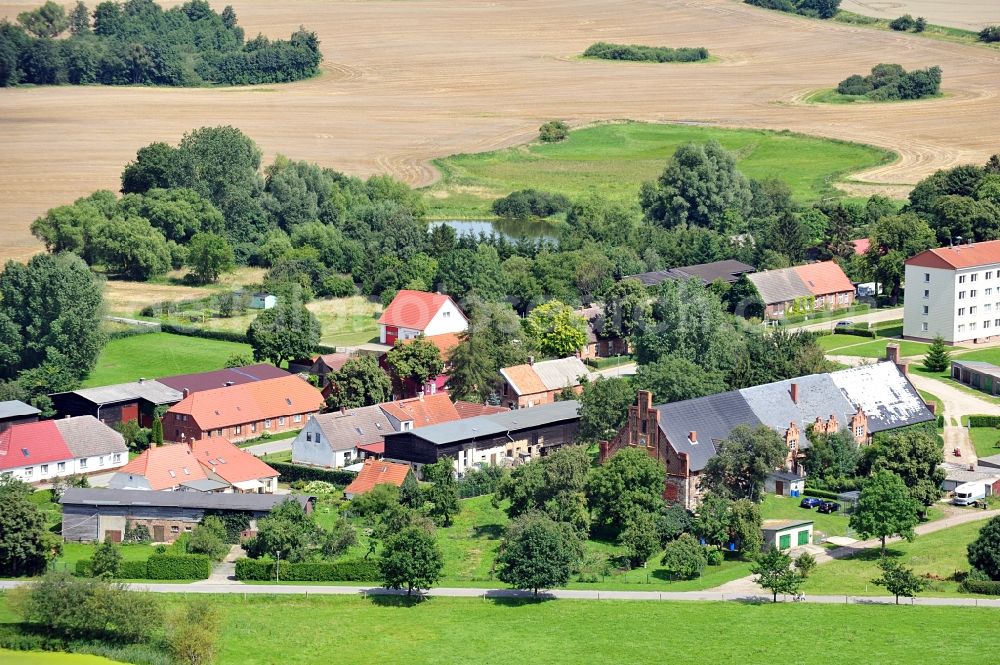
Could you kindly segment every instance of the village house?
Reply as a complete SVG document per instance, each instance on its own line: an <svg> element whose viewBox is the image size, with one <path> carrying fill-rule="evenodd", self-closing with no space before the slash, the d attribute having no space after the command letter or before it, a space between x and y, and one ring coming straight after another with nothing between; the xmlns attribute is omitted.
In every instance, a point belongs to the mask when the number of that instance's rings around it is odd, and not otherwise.
<svg viewBox="0 0 1000 665"><path fill-rule="evenodd" d="M459 344L459 333L444 333L430 336L425 335L421 337L438 348L439 354L445 368L440 375L429 377L421 387L408 379L400 386L394 386L397 398L402 399L413 397L419 394L432 395L444 391L450 378L448 371L448 357L452 349ZM403 345L412 344L420 336L400 340ZM385 361L385 356L381 356L380 363L388 373L388 365Z"/></svg>
<svg viewBox="0 0 1000 665"><path fill-rule="evenodd" d="M157 381L141 378L137 381L91 388L80 389L50 395L54 408L60 417L90 415L109 425L136 420L144 427L151 426L156 408L173 405L182 400L184 396L182 392Z"/></svg>
<svg viewBox="0 0 1000 665"><path fill-rule="evenodd" d="M261 460L239 448L224 438L215 437L183 443L166 444L149 448L117 471L108 482L108 488L119 489L215 492L272 493L277 489L278 472Z"/></svg>
<svg viewBox="0 0 1000 665"><path fill-rule="evenodd" d="M128 460L128 448L121 434L90 415L16 424L0 432L0 475L10 475L28 483L48 482L55 478L111 471L124 465Z"/></svg>
<svg viewBox="0 0 1000 665"><path fill-rule="evenodd" d="M707 286L719 280L733 285L742 275L754 272L754 266L735 260L724 260L709 263L678 267L667 270L654 271L627 276L623 279L634 279L646 286L655 286L669 279L676 280L697 279Z"/></svg>
<svg viewBox="0 0 1000 665"><path fill-rule="evenodd" d="M579 424L579 402L571 400L547 404L530 409L515 410L445 423L385 435L385 459L409 463L418 473L423 465L433 463L446 456L453 458L456 473L463 474L470 468L486 465L512 465L543 456L550 451L575 440Z"/></svg>
<svg viewBox="0 0 1000 665"><path fill-rule="evenodd" d="M344 489L344 496L349 500L371 491L377 484L389 484L400 488L406 479L412 472L410 465L396 463L372 458L366 459L356 478Z"/></svg>
<svg viewBox="0 0 1000 665"><path fill-rule="evenodd" d="M399 291L378 320L381 344L392 346L397 339L410 339L422 334L428 337L449 333L460 333L468 328L468 319L448 295L403 289Z"/></svg>
<svg viewBox="0 0 1000 665"><path fill-rule="evenodd" d="M764 318L769 319L781 319L789 315L805 313L817 310L830 310L848 308L854 304L855 294L854 286L838 264L832 261L827 261L780 269L748 274L748 279L754 284L764 304Z"/></svg>
<svg viewBox="0 0 1000 665"><path fill-rule="evenodd" d="M10 400L6 401L0 401L0 433L14 425L38 421L40 413L39 409L18 400Z"/></svg>
<svg viewBox="0 0 1000 665"><path fill-rule="evenodd" d="M595 304L588 307L580 309L576 312L583 317L586 323L587 342L576 355L583 360L598 358L605 358L629 354L629 347L628 340L618 336L604 336L603 331L605 316L603 308Z"/></svg>
<svg viewBox="0 0 1000 665"><path fill-rule="evenodd" d="M120 543L127 528L146 527L155 543L173 543L181 534L191 532L206 515L247 514L250 524L242 536L247 537L255 534L258 520L268 515L273 508L286 501L296 501L308 513L312 512L316 498L307 496L264 494L228 494L193 492L179 492L68 488L59 499L62 509L62 536L68 542L94 542L106 540Z"/></svg>
<svg viewBox="0 0 1000 665"><path fill-rule="evenodd" d="M301 429L309 416L319 412L325 401L319 390L298 376L289 375L281 378L267 379L244 384L190 393L166 412L163 420L164 436L173 441L187 441L213 437L223 437L236 442L258 437L266 432L272 434Z"/></svg>
<svg viewBox="0 0 1000 665"><path fill-rule="evenodd" d="M568 387L575 395L582 392L581 379L590 377L591 372L577 356L571 356L566 358L536 362L530 358L528 363L500 369L502 381L499 391L502 403L512 409L527 408L555 402L557 396Z"/></svg>
<svg viewBox="0 0 1000 665"><path fill-rule="evenodd" d="M664 498L693 510L701 499L700 476L709 460L715 455L717 443L726 439L735 427L765 425L774 429L784 438L789 451L782 469L801 475L803 450L809 447L809 430L831 433L846 429L859 444L867 444L875 433L935 420L934 415L895 362L881 362L828 373L818 374L687 400L654 406L652 393L640 391L636 404L629 408L626 424L613 440L601 443L600 457L603 462L625 447L639 447L664 464L667 474Z"/></svg>

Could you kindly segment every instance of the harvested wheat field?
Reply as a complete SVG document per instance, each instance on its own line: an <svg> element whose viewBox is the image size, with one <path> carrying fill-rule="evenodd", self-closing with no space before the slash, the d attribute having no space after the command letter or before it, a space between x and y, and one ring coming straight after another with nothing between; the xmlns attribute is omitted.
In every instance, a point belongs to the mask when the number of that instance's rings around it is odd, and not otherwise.
<svg viewBox="0 0 1000 665"><path fill-rule="evenodd" d="M868 143L899 152L900 160L856 175L859 180L887 185L911 184L936 169L964 162L981 162L998 149L1000 129L1000 50L958 45L787 15L728 0L451 0L354 2L327 0L233 0L246 32L285 37L302 23L320 35L326 60L320 78L291 84L237 88L196 89L39 87L0 91L0 228L3 257L23 256L39 249L27 228L34 216L97 188L117 188L119 171L139 147L156 140L176 142L185 131L202 125L233 124L257 140L269 160L278 152L361 175L386 172L419 186L432 183L437 175L427 160L455 153L496 149L533 139L541 121L559 117L579 126L596 120L627 119L780 129ZM941 65L947 98L904 104L828 108L800 103L811 90L826 88L879 62L897 62L908 68ZM597 40L676 46L706 46L718 60L712 63L659 65L581 60L576 56ZM0 15L12 16L38 0L8 0L0 5Z"/></svg>
<svg viewBox="0 0 1000 665"><path fill-rule="evenodd" d="M1000 4L995 0L953 0L946 2L939 0L842 0L840 9L868 16L892 20L909 12L913 17L924 16L930 23L976 31L985 26L1000 24Z"/></svg>

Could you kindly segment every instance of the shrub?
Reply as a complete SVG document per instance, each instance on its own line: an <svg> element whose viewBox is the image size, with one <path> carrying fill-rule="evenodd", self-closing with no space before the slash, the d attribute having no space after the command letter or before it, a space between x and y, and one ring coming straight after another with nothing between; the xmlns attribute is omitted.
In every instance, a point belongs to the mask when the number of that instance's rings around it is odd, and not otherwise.
<svg viewBox="0 0 1000 665"><path fill-rule="evenodd" d="M721 549L717 548L708 549L707 556L707 564L710 566L721 566L725 559L725 554Z"/></svg>
<svg viewBox="0 0 1000 665"><path fill-rule="evenodd" d="M570 203L569 199L562 194L545 192L532 189L527 189L514 192L505 197L495 200L492 205L493 212L499 216L511 219L527 219L531 217L543 218L568 210Z"/></svg>
<svg viewBox="0 0 1000 665"><path fill-rule="evenodd" d="M969 418L969 427L996 427L1000 428L1000 416L986 415L971 415Z"/></svg>
<svg viewBox="0 0 1000 665"><path fill-rule="evenodd" d="M376 582L382 580L377 560L373 559L356 559L333 562L315 562L293 563L280 561L280 580L295 581L345 581ZM236 561L236 580L246 580L263 581L275 579L275 561L268 559L254 559L244 558Z"/></svg>
<svg viewBox="0 0 1000 665"><path fill-rule="evenodd" d="M817 489L810 487L805 487L804 495L820 498L835 500L837 500L838 496L836 492Z"/></svg>
<svg viewBox="0 0 1000 665"><path fill-rule="evenodd" d="M817 562L814 556L808 552L804 552L794 561L794 566L804 579L808 576L817 565Z"/></svg>
<svg viewBox="0 0 1000 665"><path fill-rule="evenodd" d="M873 338L876 336L876 331L852 328L837 328L833 331L835 335L849 335L862 337Z"/></svg>
<svg viewBox="0 0 1000 665"><path fill-rule="evenodd" d="M674 579L693 579L699 577L708 561L708 556L705 548L691 534L684 534L666 545L662 562L664 568Z"/></svg>
<svg viewBox="0 0 1000 665"><path fill-rule="evenodd" d="M840 0L744 0L748 4L765 8L819 18L828 19L836 15L839 8Z"/></svg>
<svg viewBox="0 0 1000 665"><path fill-rule="evenodd" d="M864 95L876 101L919 99L939 94L941 79L941 70L938 66L907 72L898 64L880 63L872 68L868 76L853 75L841 81L837 88L838 93L849 95Z"/></svg>
<svg viewBox="0 0 1000 665"><path fill-rule="evenodd" d="M105 575L109 577L114 577L118 576L123 557L119 548L115 542L107 537L96 549L93 557L91 561L91 574L96 577Z"/></svg>
<svg viewBox="0 0 1000 665"><path fill-rule="evenodd" d="M985 595L1000 596L1000 581L987 580L989 581L980 580L966 579L960 585L960 590L964 592Z"/></svg>
<svg viewBox="0 0 1000 665"><path fill-rule="evenodd" d="M173 334L240 343L247 343L247 338L245 332L230 331L222 330L209 330L196 327L165 323L161 323L161 331L167 333Z"/></svg>
<svg viewBox="0 0 1000 665"><path fill-rule="evenodd" d="M208 556L201 554L172 555L168 554L153 554L147 561L147 573L148 579L161 580L186 580L207 579L211 573L212 564Z"/></svg>
<svg viewBox="0 0 1000 665"><path fill-rule="evenodd" d="M678 48L631 45L597 42L586 49L583 56L612 60L661 62L691 62L705 60L709 55L707 49L700 47L684 47Z"/></svg>
<svg viewBox="0 0 1000 665"><path fill-rule="evenodd" d="M909 14L904 14L904 15L892 20L889 24L889 26L892 30L899 31L909 31L914 27L915 23L913 17Z"/></svg>
<svg viewBox="0 0 1000 665"><path fill-rule="evenodd" d="M987 43L1000 42L1000 26L987 26L980 31L979 36L979 40Z"/></svg>
<svg viewBox="0 0 1000 665"><path fill-rule="evenodd" d="M351 483L356 478L356 473L347 471L304 466L291 463L269 461L268 465L280 473L283 482L290 482L300 480L306 481L319 480L343 487Z"/></svg>
<svg viewBox="0 0 1000 665"><path fill-rule="evenodd" d="M558 142L568 138L569 128L565 122L557 120L553 120L542 125L539 130L539 139L543 142Z"/></svg>
<svg viewBox="0 0 1000 665"><path fill-rule="evenodd" d="M490 494L495 492L503 476L503 469L497 465L488 465L481 469L471 468L458 482L459 498L468 498Z"/></svg>
<svg viewBox="0 0 1000 665"><path fill-rule="evenodd" d="M912 30L916 33L920 33L924 31L927 26L927 20L923 17L917 17L914 22Z"/></svg>

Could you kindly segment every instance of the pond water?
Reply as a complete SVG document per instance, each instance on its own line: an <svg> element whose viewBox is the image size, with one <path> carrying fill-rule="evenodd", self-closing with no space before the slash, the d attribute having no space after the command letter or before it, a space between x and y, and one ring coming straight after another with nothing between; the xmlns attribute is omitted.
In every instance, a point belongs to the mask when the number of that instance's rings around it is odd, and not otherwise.
<svg viewBox="0 0 1000 665"><path fill-rule="evenodd" d="M442 225L447 225L454 229L459 236L471 235L475 236L496 233L510 240L519 240L524 238L552 240L557 240L559 236L559 226L543 221L515 220L497 219L495 220L438 220L429 222L430 229Z"/></svg>

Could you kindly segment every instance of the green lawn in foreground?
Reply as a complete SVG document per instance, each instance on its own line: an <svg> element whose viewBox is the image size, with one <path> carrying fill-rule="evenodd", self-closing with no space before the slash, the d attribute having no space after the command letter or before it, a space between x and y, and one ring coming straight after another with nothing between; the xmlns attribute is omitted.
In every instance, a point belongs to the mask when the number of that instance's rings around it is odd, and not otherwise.
<svg viewBox="0 0 1000 665"><path fill-rule="evenodd" d="M209 371L223 368L227 358L234 354L251 354L251 347L245 344L164 333L152 333L111 340L102 351L95 368L82 387L100 386L138 380L140 377L153 378L179 374Z"/></svg>
<svg viewBox="0 0 1000 665"><path fill-rule="evenodd" d="M0 649L0 665L111 665L118 662L101 657L84 654L72 654L49 652L35 652L11 651L4 649Z"/></svg>
<svg viewBox="0 0 1000 665"><path fill-rule="evenodd" d="M763 519L781 519L812 520L814 524L814 532L821 532L825 536L840 536L853 535L848 528L849 517L843 512L828 514L819 513L816 509L806 509L799 506L800 498L766 495L761 507L761 514Z"/></svg>
<svg viewBox="0 0 1000 665"><path fill-rule="evenodd" d="M939 578L925 594L937 596L957 592L958 584L952 578L957 571L969 571L966 547L985 524L986 520L964 524L918 537L911 543L903 542L889 545L887 551L890 556L898 556L905 565L914 569L917 574L931 574ZM817 567L808 579L803 589L806 594L824 594L887 595L884 589L869 582L880 574L876 564L881 552L875 547L851 558L832 562Z"/></svg>
<svg viewBox="0 0 1000 665"><path fill-rule="evenodd" d="M969 429L971 439L976 451L977 457L986 457L1000 454L1000 446L997 445L1000 440L1000 429L993 427L975 427Z"/></svg>
<svg viewBox="0 0 1000 665"><path fill-rule="evenodd" d="M838 194L830 184L842 175L892 160L896 155L874 147L784 132L726 129L702 126L640 123L631 122L599 125L573 131L568 139L556 144L533 143L499 151L452 156L434 161L442 173L442 180L424 191L430 215L435 218L490 216L489 205L493 199L519 189L530 188L560 192L574 198L593 192L607 198L635 204L641 183L655 179L662 171L668 158L680 144L692 141L703 142L714 139L736 154L740 169L751 178L781 178L790 185L797 200L803 203Z"/></svg>
<svg viewBox="0 0 1000 665"><path fill-rule="evenodd" d="M921 356L925 354L929 345L921 342L888 338L872 339L850 335L829 335L818 338L818 342L821 348L828 353L835 355L840 355L873 358L884 358L887 344L894 343L899 345L902 356Z"/></svg>

